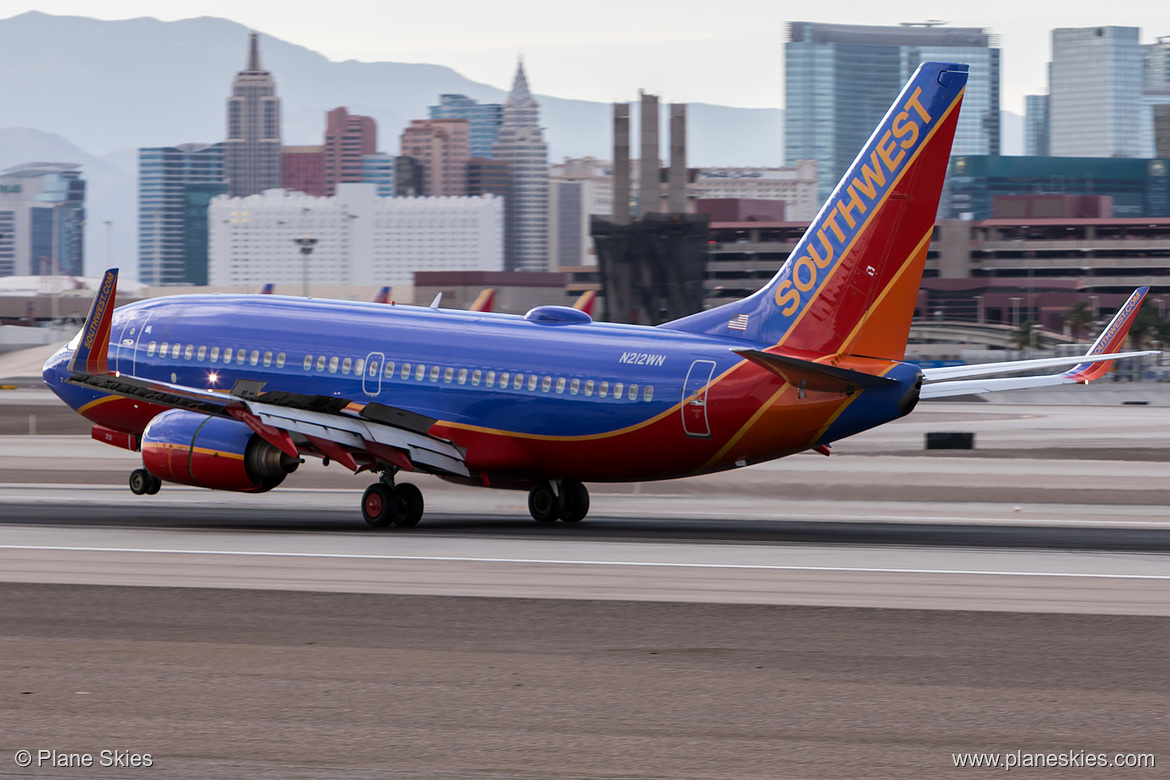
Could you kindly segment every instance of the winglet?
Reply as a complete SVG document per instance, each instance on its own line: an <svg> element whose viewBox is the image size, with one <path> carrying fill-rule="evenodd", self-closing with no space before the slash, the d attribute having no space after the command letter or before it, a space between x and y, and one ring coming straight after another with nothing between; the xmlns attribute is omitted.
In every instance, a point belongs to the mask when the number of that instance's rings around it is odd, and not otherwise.
<svg viewBox="0 0 1170 780"><path fill-rule="evenodd" d="M484 288L469 309L469 311L476 312L491 312L493 307L496 290L493 288Z"/></svg>
<svg viewBox="0 0 1170 780"><path fill-rule="evenodd" d="M82 330L82 337L67 368L72 373L98 375L109 374L107 354L110 341L110 332L117 286L118 268L112 268L105 271Z"/></svg>
<svg viewBox="0 0 1170 780"><path fill-rule="evenodd" d="M1136 289L1095 342L1087 354L1092 355L1118 353L1129 332L1149 288L1141 287ZM1062 375L1067 378L1085 384L1101 377L1111 369L1114 361L1102 361L1098 362L1078 364Z"/></svg>

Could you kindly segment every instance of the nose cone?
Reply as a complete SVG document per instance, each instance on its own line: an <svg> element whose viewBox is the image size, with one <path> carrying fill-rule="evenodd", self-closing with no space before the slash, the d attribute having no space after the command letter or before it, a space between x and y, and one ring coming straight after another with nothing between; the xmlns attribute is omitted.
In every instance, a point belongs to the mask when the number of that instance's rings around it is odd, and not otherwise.
<svg viewBox="0 0 1170 780"><path fill-rule="evenodd" d="M47 360L42 369L42 377L47 386L57 395L64 399L62 388L64 387L68 364L73 354L72 343L62 347Z"/></svg>

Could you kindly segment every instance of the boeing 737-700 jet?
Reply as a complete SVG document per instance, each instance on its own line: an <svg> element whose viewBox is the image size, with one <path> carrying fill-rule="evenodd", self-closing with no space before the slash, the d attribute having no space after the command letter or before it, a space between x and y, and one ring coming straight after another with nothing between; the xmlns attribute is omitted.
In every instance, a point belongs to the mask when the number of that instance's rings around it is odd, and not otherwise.
<svg viewBox="0 0 1170 780"><path fill-rule="evenodd" d="M395 481L403 472L429 473L466 484L529 490L529 511L537 521L581 521L590 506L585 483L668 479L738 468L808 450L827 452L830 443L911 413L920 398L1089 381L1107 372L1113 359L1151 353L1117 354L1146 291L1136 291L1086 356L922 370L903 358L967 76L967 65L925 63L917 70L775 277L751 297L656 327L600 323L574 307L538 306L523 316L416 307L277 296L190 295L147 300L113 310L117 271L108 270L81 333L46 363L43 376L53 391L93 423L93 438L142 453L143 466L129 477L134 493L156 493L162 481L233 491L260 492L276 487L308 456L381 476L364 493L362 512L370 526L415 525L423 515L423 499L416 485ZM983 377L1059 365L1074 366L1060 375L1014 378Z"/></svg>

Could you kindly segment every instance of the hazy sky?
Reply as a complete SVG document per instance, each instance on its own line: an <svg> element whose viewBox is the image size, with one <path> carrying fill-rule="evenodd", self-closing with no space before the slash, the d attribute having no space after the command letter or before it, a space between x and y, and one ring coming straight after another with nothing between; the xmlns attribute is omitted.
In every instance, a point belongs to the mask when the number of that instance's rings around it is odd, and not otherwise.
<svg viewBox="0 0 1170 780"><path fill-rule="evenodd" d="M309 4L268 0L5 0L0 10L6 17L29 10L113 19L147 16L170 20L200 16L221 16L317 51L334 60L421 62L448 65L474 80L507 89L517 55L523 53L533 91L561 97L606 101L629 100L640 87L677 102L705 102L748 107L783 107L783 24L790 20L887 25L938 19L954 26L986 27L999 36L1002 53L1002 108L1023 114L1023 95L1044 91L1051 28L1114 25L1141 27L1143 43L1170 34L1170 3L1153 0L1071 0L1052 6L1015 0L988 0L949 4L916 0L882 3L842 0L814 11L807 6L766 0L671 0L590 0L581 3L552 0L447 0L443 2L335 1Z"/></svg>

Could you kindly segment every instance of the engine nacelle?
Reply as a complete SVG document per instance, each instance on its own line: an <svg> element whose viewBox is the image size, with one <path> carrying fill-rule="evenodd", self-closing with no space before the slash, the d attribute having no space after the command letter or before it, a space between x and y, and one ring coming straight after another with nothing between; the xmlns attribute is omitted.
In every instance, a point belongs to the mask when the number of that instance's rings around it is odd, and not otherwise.
<svg viewBox="0 0 1170 780"><path fill-rule="evenodd" d="M214 489L244 492L264 492L278 486L288 473L295 471L300 461L285 454L256 434L245 423L177 409L172 409L162 413L151 420L142 435L141 447L144 466L152 474L165 481Z"/></svg>

